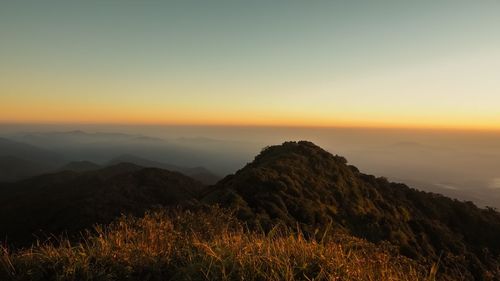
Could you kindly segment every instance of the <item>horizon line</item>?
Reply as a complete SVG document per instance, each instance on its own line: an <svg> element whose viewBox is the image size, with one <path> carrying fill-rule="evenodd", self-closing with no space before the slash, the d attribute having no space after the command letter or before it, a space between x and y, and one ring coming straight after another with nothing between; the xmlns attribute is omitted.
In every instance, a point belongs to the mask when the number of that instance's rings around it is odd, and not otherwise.
<svg viewBox="0 0 500 281"><path fill-rule="evenodd" d="M324 125L320 124L316 125L290 124L261 124L243 123L239 124L235 123L173 123L161 122L157 123L147 122L78 122L20 122L0 121L0 126L76 126L80 125L87 126L139 126L150 127L154 126L177 127L224 127L231 128L238 127L242 128L246 127L251 128L289 128L312 129L353 129L376 130L406 130L449 131L482 132L495 132L500 133L500 126L496 127L474 127L466 126L462 127L456 126L448 126L438 125L434 126L420 125L397 125L393 124L381 125L358 125L354 124L350 125L344 125L340 124L332 125Z"/></svg>

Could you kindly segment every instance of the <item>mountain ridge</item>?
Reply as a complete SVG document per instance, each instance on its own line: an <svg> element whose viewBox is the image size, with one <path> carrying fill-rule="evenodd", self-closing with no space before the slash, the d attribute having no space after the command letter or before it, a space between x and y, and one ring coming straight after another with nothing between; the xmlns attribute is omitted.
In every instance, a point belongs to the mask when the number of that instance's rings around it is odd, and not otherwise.
<svg viewBox="0 0 500 281"><path fill-rule="evenodd" d="M262 227L269 230L275 225L282 223L292 227L299 225L301 229L312 236L327 226L373 242L389 241L398 247L402 254L420 261L430 263L440 260L443 270L455 276L463 275L470 279L487 280L490 275L500 278L498 258L500 251L500 244L497 239L500 235L500 214L491 209L480 209L471 202L462 202L440 195L416 190L400 183L391 183L387 179L361 173L356 167L349 165L344 157L333 155L310 142L286 142L281 145L267 147L250 163L232 175L228 176L207 191L202 200L207 203L218 204L236 210L237 216L254 227Z"/></svg>
<svg viewBox="0 0 500 281"><path fill-rule="evenodd" d="M202 182L206 184L214 184L221 178L207 169L203 167L184 167L147 159L133 155L129 154L123 154L119 156L112 159L108 162L108 165L113 165L119 163L125 162L129 163L133 163L140 166L158 168L166 170L179 172Z"/></svg>
<svg viewBox="0 0 500 281"><path fill-rule="evenodd" d="M60 155L52 151L24 143L0 137L0 181L15 181L39 174L50 172L51 170L55 169L64 162L64 158Z"/></svg>

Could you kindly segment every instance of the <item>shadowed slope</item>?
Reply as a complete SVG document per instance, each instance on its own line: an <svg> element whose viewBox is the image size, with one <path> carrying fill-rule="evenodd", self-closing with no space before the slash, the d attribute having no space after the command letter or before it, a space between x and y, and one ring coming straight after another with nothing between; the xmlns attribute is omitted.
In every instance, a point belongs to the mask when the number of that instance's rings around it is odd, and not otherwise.
<svg viewBox="0 0 500 281"><path fill-rule="evenodd" d="M71 234L97 223L108 223L122 213L140 214L151 207L161 205L175 205L193 199L195 194L203 188L202 184L182 174L154 168L145 168L131 164L123 163L102 169L81 173L67 171L35 177L3 188L0 192L0 237L7 237L7 241L18 242L32 242L32 234L41 230L45 233L57 234L66 231Z"/></svg>
<svg viewBox="0 0 500 281"><path fill-rule="evenodd" d="M0 181L13 181L48 172L54 169L63 163L63 157L56 153L31 145L2 138L0 138Z"/></svg>

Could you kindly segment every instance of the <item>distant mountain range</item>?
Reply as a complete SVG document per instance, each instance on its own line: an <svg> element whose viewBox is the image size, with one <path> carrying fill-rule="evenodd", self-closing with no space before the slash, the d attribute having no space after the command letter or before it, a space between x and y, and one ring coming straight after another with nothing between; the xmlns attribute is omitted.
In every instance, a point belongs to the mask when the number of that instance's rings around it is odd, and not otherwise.
<svg viewBox="0 0 500 281"><path fill-rule="evenodd" d="M3 138L0 138L0 181L13 181L48 172L55 169L64 163L64 159L60 154L31 145Z"/></svg>
<svg viewBox="0 0 500 281"><path fill-rule="evenodd" d="M4 137L10 140L30 145L59 154L64 157L64 162L60 166L72 161L88 161L104 165L112 159L125 155L131 155L157 162L166 163L180 167L209 167L214 174L224 175L234 172L236 167L240 167L252 157L255 150L263 145L251 143L228 141L205 138L178 138L164 139L152 136L112 132L87 132L79 130L74 131L48 132L32 132L12 134Z"/></svg>
<svg viewBox="0 0 500 281"><path fill-rule="evenodd" d="M58 169L60 171L66 171L83 172L96 170L102 168L102 166L98 164L94 163L90 161L75 161L68 163Z"/></svg>
<svg viewBox="0 0 500 281"><path fill-rule="evenodd" d="M181 167L174 165L146 159L132 155L125 154L111 160L107 165L112 165L125 162L129 163L133 163L140 166L147 167L151 167L163 169L172 171L176 171L200 181L207 184L213 184L220 180L220 177L214 174L206 168L202 167L197 167L191 168Z"/></svg>
<svg viewBox="0 0 500 281"><path fill-rule="evenodd" d="M419 191L403 184L390 182L386 179L361 173L357 168L348 164L345 158L333 155L310 142L285 142L284 144L265 148L253 161L235 173L208 187L198 181L179 173L156 168L146 168L130 163L122 163L100 168L84 162L69 165L85 171L62 171L0 186L0 235L12 242L26 243L33 233L45 232L73 234L95 223L106 223L123 213L141 214L149 208L181 205L187 208L196 208L206 205L220 205L234 210L238 218L246 223L249 228L267 232L282 224L300 230L309 238L326 233L340 233L362 238L375 243L389 243L402 254L424 264L439 263L443 280L498 280L500 276L500 214L495 210L478 208L473 203L454 200L438 194ZM131 160L138 162L146 160L127 156L112 161ZM152 163L142 162L147 166Z"/></svg>
<svg viewBox="0 0 500 281"><path fill-rule="evenodd" d="M111 158L102 164L98 164L94 162L86 160L81 160L71 161L69 156L26 143L19 142L4 138L0 138L0 181L11 182L50 172L62 171L66 170L79 172L84 171L88 171L123 162L133 163L145 167L149 167L160 168L172 171L177 171L182 173L207 184L213 184L221 178L204 167L197 167L189 168L151 160L128 154L124 154ZM82 142L85 138L95 140L95 138L134 139L150 141L162 141L158 139L137 135L132 135L109 133L100 133L90 134L80 131L71 131L73 132L57 133L33 134L23 135L22 138L32 139L31 140L49 141L54 137L60 137L61 147L77 144L64 142L63 139L75 139L75 141ZM126 147L116 152L127 152ZM81 144L82 148L86 145Z"/></svg>

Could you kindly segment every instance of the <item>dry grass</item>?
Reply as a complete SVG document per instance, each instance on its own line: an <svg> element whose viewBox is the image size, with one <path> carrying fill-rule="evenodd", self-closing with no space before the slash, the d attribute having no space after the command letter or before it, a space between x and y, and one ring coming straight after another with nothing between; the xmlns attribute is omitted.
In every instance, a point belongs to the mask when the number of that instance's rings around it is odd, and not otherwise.
<svg viewBox="0 0 500 281"><path fill-rule="evenodd" d="M367 242L352 238L317 241L305 239L302 235L282 229L266 234L257 233L246 230L227 212L217 208L202 212L152 212L141 218L123 217L108 227L97 227L95 232L86 234L84 242L72 243L64 239L59 243L37 245L29 249L10 252L2 247L0 266L0 280L266 280L397 280L406 281L431 280L426 269L405 258L394 255L388 251Z"/></svg>

